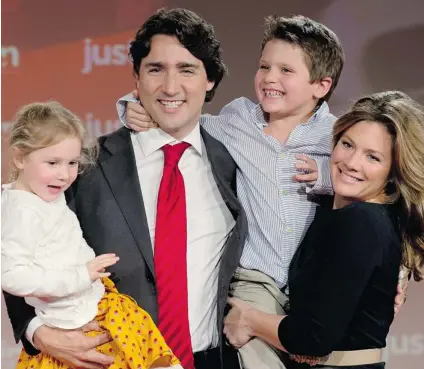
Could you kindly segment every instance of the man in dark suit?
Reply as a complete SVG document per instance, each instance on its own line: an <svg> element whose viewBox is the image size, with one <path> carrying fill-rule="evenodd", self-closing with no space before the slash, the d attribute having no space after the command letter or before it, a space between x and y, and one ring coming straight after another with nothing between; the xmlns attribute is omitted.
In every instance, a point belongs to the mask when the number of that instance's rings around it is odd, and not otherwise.
<svg viewBox="0 0 424 369"><path fill-rule="evenodd" d="M110 268L112 279L120 292L131 296L152 316L170 346L175 352L186 369L238 368L237 354L222 343L222 325L230 280L238 264L247 232L246 216L236 197L236 165L223 145L204 131L199 124L203 102L211 100L225 72L221 57L220 45L211 26L194 13L183 9L159 10L147 20L139 30L130 48L139 95L146 109L160 126L158 130L134 133L124 128L99 139L100 153L97 167L79 178L67 193L68 204L76 212L88 244L99 254L114 252L121 260ZM111 358L96 351L95 347L110 339L106 333L90 339L81 331L64 331L41 325L31 307L25 304L23 299L5 294L8 311L17 341L21 340L28 353L35 354L40 350L74 367L90 369L106 368L112 363ZM99 329L93 322L82 330Z"/></svg>

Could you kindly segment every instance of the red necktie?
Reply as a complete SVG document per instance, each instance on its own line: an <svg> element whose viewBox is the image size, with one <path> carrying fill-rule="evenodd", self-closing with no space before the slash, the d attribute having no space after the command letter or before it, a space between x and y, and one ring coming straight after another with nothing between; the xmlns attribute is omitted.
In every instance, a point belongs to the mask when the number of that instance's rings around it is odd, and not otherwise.
<svg viewBox="0 0 424 369"><path fill-rule="evenodd" d="M164 168L158 195L155 238L154 261L157 291L158 311L158 327L166 341L185 369L194 369L194 363L188 317L187 266L187 228L185 191L184 180L178 167L178 163L183 153L190 145L184 142L173 146L169 145L162 147L164 154Z"/></svg>

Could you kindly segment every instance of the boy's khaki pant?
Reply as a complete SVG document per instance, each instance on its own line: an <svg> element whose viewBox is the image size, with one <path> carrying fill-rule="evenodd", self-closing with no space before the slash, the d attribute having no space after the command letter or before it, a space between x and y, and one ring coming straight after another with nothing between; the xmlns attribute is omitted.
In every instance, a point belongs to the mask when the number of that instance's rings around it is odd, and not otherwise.
<svg viewBox="0 0 424 369"><path fill-rule="evenodd" d="M235 273L234 280L231 284L230 291L234 297L240 298L259 310L272 314L285 315L283 307L288 299L286 295L282 293L276 284L271 278L259 271L238 268ZM240 361L243 369L287 369L282 361L282 352L272 346L257 338L255 338L239 349Z"/></svg>

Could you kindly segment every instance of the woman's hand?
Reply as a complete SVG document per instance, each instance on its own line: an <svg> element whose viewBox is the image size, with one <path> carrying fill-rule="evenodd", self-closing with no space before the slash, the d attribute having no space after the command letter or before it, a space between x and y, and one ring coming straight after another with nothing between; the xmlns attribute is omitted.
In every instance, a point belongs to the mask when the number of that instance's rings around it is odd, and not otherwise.
<svg viewBox="0 0 424 369"><path fill-rule="evenodd" d="M227 302L232 307L230 311L224 320L224 333L231 344L234 348L239 348L247 343L253 337L252 330L249 322L251 314L255 314L255 309L253 308L247 303L237 298L228 298Z"/></svg>

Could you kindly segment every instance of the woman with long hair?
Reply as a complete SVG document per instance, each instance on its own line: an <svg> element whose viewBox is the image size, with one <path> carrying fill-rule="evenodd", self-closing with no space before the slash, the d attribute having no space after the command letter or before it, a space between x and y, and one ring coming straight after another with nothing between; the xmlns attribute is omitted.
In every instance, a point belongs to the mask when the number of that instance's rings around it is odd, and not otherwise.
<svg viewBox="0 0 424 369"><path fill-rule="evenodd" d="M329 204L322 203L291 264L288 283L290 304L287 315L271 315L255 309L245 302L234 298L228 299L232 307L226 319L224 332L232 345L239 348L255 336L289 354L288 368L317 366L323 368L385 368L380 356L394 315L393 303L400 269L405 268L417 282L423 279L424 259L424 108L402 92L390 91L364 97L355 103L352 109L337 120L333 130L333 150L330 165L334 196Z"/></svg>

